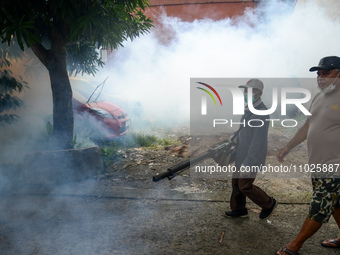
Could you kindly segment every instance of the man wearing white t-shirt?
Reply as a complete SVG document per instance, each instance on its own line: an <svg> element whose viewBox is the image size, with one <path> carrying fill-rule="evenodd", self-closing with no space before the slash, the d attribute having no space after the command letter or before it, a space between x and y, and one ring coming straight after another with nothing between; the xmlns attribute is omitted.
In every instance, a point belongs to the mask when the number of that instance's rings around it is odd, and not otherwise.
<svg viewBox="0 0 340 255"><path fill-rule="evenodd" d="M340 169L338 169L340 162L340 79L340 58L336 56L329 56L321 59L318 66L310 68L310 72L317 71L317 81L320 92L314 98L310 107L311 116L309 116L305 123L298 131L292 139L285 147L278 151L277 156L278 161L282 162L284 157L289 153L291 149L307 139L308 155L308 165L313 165L326 166L326 172L321 175L312 174L313 196L310 206L308 215L298 235L289 243L278 251L277 254L282 255L288 254L293 255L298 254L299 250L307 239L317 232L323 223L327 223L332 214L340 230ZM332 239L327 239L321 242L324 247L333 248L340 248L340 237Z"/></svg>

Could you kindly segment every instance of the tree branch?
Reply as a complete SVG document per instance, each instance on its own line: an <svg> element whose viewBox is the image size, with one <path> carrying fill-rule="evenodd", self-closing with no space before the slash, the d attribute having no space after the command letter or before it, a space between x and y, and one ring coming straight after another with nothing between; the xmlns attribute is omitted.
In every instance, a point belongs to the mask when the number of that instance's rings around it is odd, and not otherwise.
<svg viewBox="0 0 340 255"><path fill-rule="evenodd" d="M31 48L34 53L43 64L46 68L47 66L47 57L49 50L46 49L43 45L38 43L35 43L31 45Z"/></svg>

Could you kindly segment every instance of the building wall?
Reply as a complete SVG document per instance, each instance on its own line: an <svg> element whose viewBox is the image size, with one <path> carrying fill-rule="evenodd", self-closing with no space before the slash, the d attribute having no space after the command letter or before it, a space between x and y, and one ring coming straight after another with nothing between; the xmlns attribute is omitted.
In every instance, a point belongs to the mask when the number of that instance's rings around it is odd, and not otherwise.
<svg viewBox="0 0 340 255"><path fill-rule="evenodd" d="M214 20L219 20L227 18L231 18L242 15L247 8L252 9L257 7L261 2L272 1L270 0L149 0L150 7L145 9L145 15L154 21L152 30L162 44L167 44L174 38L175 32L169 27L160 22L161 15L165 12L168 17L176 17L184 21L190 22L195 20L208 18ZM280 0L283 1L289 1L295 4L297 0ZM112 55L111 50L107 54Z"/></svg>
<svg viewBox="0 0 340 255"><path fill-rule="evenodd" d="M173 38L175 33L167 26L160 22L161 15L165 12L168 17L176 17L184 21L191 22L197 19L203 19L208 18L214 20L219 20L227 18L231 18L237 16L241 16L247 8L255 8L261 0L149 0L150 7L145 9L145 14L154 21L154 26L153 31L161 43L166 44L170 42Z"/></svg>
<svg viewBox="0 0 340 255"><path fill-rule="evenodd" d="M164 11L168 14L166 16L177 17L185 21L192 21L196 19L200 19L209 18L215 20L230 18L234 16L242 15L246 8L253 8L257 6L259 0L149 0L150 4L150 8L146 10L145 14L153 19L157 19Z"/></svg>

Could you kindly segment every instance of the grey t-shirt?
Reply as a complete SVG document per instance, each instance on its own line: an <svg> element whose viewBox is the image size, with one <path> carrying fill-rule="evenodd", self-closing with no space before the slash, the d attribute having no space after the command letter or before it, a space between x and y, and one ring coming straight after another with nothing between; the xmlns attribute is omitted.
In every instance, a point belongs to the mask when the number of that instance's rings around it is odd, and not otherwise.
<svg viewBox="0 0 340 255"><path fill-rule="evenodd" d="M311 116L309 116L309 127L307 137L307 144L309 157L308 162L309 165L314 164L340 164L340 91L330 94L318 93L314 98L310 107ZM337 170L337 174L340 174L340 166Z"/></svg>

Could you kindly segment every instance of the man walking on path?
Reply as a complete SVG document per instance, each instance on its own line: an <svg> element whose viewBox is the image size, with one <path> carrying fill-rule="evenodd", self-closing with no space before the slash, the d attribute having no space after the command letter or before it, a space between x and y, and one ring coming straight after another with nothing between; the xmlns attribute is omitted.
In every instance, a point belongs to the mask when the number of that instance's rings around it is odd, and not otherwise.
<svg viewBox="0 0 340 255"><path fill-rule="evenodd" d="M230 202L231 211L226 211L225 216L229 218L246 217L248 216L248 211L246 207L246 199L247 197L263 209L260 214L260 219L266 219L270 216L277 205L277 201L273 198L268 196L262 189L253 184L256 178L257 172L241 172L248 167L257 167L259 168L264 165L267 153L267 139L269 122L264 120L269 119L268 115L262 116L254 114L249 110L247 105L245 110L245 114L241 119L241 123L244 122L244 126L241 126L237 138L235 165L238 171L232 174L232 192ZM238 86L244 89L245 102L252 101L254 108L258 110L266 110L267 108L262 101L261 98L264 86L262 81L258 79L251 79L244 85ZM251 120L252 126L247 124ZM262 125L261 123L266 123Z"/></svg>
<svg viewBox="0 0 340 255"><path fill-rule="evenodd" d="M309 167L318 166L322 167L322 175L312 174L313 197L309 209L308 215L298 235L289 243L278 251L277 254L282 255L296 255L305 241L318 231L322 224L328 222L332 214L340 230L340 171L339 167L340 161L340 112L339 108L340 104L340 58L336 56L329 56L321 59L318 66L310 68L310 72L317 71L317 81L320 92L314 98L310 107L310 111L312 115L308 117L305 123L286 146L278 151L277 156L278 161L282 162L285 156L289 153L291 149L307 139L308 155L308 163ZM340 237L333 239L328 239L321 242L321 245L331 248L340 248Z"/></svg>

